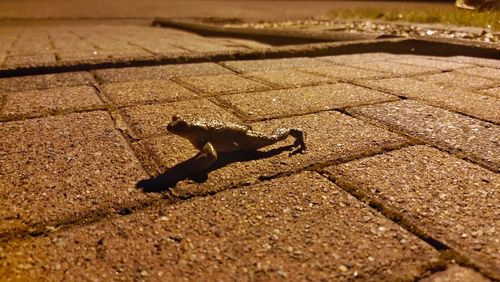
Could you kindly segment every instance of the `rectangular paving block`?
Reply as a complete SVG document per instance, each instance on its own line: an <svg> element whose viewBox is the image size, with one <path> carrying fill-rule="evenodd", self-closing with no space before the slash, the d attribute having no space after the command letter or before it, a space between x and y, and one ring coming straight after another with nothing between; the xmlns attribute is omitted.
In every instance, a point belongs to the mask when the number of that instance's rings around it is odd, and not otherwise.
<svg viewBox="0 0 500 282"><path fill-rule="evenodd" d="M446 150L457 153L464 157L482 164L496 171L500 171L500 126L485 122L413 101L406 100L396 102L371 106L350 109L349 112L356 115L362 115L388 125L392 128L423 140L433 145Z"/></svg>
<svg viewBox="0 0 500 282"><path fill-rule="evenodd" d="M371 53L359 53L353 54L337 55L327 56L315 57L315 59L320 60L327 61L336 64L345 65L349 65L353 63L365 62L376 61L388 60L398 58L404 55L398 55L386 53L376 52Z"/></svg>
<svg viewBox="0 0 500 282"><path fill-rule="evenodd" d="M277 59L255 60L229 61L222 62L222 64L238 72L243 73L283 69L291 69L309 67L327 66L330 65L328 62L317 60L310 58L303 57L301 58L283 58Z"/></svg>
<svg viewBox="0 0 500 282"><path fill-rule="evenodd" d="M371 79L377 78L388 77L392 75L387 73L377 71L351 67L347 66L337 65L330 65L332 66L319 67L305 68L300 70L312 73L323 75L329 77L333 79L346 80Z"/></svg>
<svg viewBox="0 0 500 282"><path fill-rule="evenodd" d="M430 276L418 281L425 282L445 282L464 281L468 281L487 282L492 281L472 269L463 267L456 265L452 265L445 270L435 273Z"/></svg>
<svg viewBox="0 0 500 282"><path fill-rule="evenodd" d="M323 84L331 82L335 82L335 80L326 77L295 70L290 70L284 69L282 70L277 70L254 72L245 74L245 76L249 77L279 86L285 88L289 88L314 85Z"/></svg>
<svg viewBox="0 0 500 282"><path fill-rule="evenodd" d="M498 59L489 59L476 57L460 56L454 56L452 57L442 58L440 59L451 61L462 63L488 67L495 68L500 68L500 63Z"/></svg>
<svg viewBox="0 0 500 282"><path fill-rule="evenodd" d="M456 88L474 90L472 89L486 88L498 85L498 82L488 79L464 74L454 71L450 72L447 72L436 74L425 75L419 76L413 78L431 83L445 86L449 85Z"/></svg>
<svg viewBox="0 0 500 282"><path fill-rule="evenodd" d="M397 100L397 97L377 91L345 83L315 86L295 89L278 90L263 92L238 94L219 97L222 100L228 103L239 111L243 113L251 120L256 120L266 118L295 115L326 110L335 109L378 102L391 101Z"/></svg>
<svg viewBox="0 0 500 282"><path fill-rule="evenodd" d="M145 195L134 187L136 183L147 176L126 141L114 127L114 124L108 113L100 111L89 112L10 122L0 123L0 196L0 233L15 230L23 230L33 225L65 222L71 219L86 217L97 211L112 211L122 205L151 198L157 198L157 195Z"/></svg>
<svg viewBox="0 0 500 282"><path fill-rule="evenodd" d="M123 108L117 112L122 116L136 138L144 138L166 134L166 130L165 126L171 121L173 115L178 114L182 116L189 116L194 118L207 119L213 119L219 121L237 122L240 120L232 114L206 99L200 100L192 100L167 103L140 106L129 108Z"/></svg>
<svg viewBox="0 0 500 282"><path fill-rule="evenodd" d="M498 226L500 194L500 175L427 146L415 146L339 165L326 169L339 185L353 189L380 203L385 208L396 214L428 236L442 242L464 256L492 276L499 277L500 257L499 258L500 247Z"/></svg>
<svg viewBox="0 0 500 282"><path fill-rule="evenodd" d="M472 68L468 68L458 69L457 72L458 72L466 74L473 76L482 77L492 79L498 81L500 81L500 70L499 68L485 67L470 67Z"/></svg>
<svg viewBox="0 0 500 282"><path fill-rule="evenodd" d="M159 205L130 215L104 220L85 226L78 226L27 240L12 241L3 247L3 258L0 262L0 275L6 279L49 280L156 280L197 281L204 280L237 281L350 281L354 279L381 281L412 281L438 260L438 252L427 244L398 226L316 173L305 172L300 174L261 183L257 185L222 192L214 196L193 199L173 205Z"/></svg>
<svg viewBox="0 0 500 282"><path fill-rule="evenodd" d="M500 87L495 87L493 88L482 90L482 93L499 98L500 98Z"/></svg>
<svg viewBox="0 0 500 282"><path fill-rule="evenodd" d="M400 63L418 66L429 67L437 69L444 71L448 71L460 68L469 67L472 65L450 61L441 60L437 58L425 56L402 56L395 58L390 61Z"/></svg>
<svg viewBox="0 0 500 282"><path fill-rule="evenodd" d="M409 78L392 78L394 79L373 80L359 82L368 87L372 87L379 90L389 92L394 95L403 96L407 98L424 101L432 105L442 107L485 120L500 123L500 100L486 95L480 95L472 92L449 86L444 86L416 80Z"/></svg>
<svg viewBox="0 0 500 282"><path fill-rule="evenodd" d="M416 66L386 61L370 61L366 62L353 62L347 65L350 66L355 67L382 72L390 73L396 75L413 75L422 73L426 73L439 72L439 69L430 67Z"/></svg>
<svg viewBox="0 0 500 282"><path fill-rule="evenodd" d="M99 79L104 82L115 82L132 81L152 79L169 79L174 77L185 76L204 75L208 75L232 73L231 71L215 63L196 63L194 64L189 64L167 65L147 67L139 67L119 68L96 70L96 74Z"/></svg>
<svg viewBox="0 0 500 282"><path fill-rule="evenodd" d="M197 97L197 95L173 82L168 80L142 80L140 81L125 82L104 84L101 88L106 98L112 103L117 106L124 106L145 103L150 103L174 101L176 100L193 98Z"/></svg>
<svg viewBox="0 0 500 282"><path fill-rule="evenodd" d="M371 154L392 148L398 148L409 142L401 136L373 126L337 112L322 112L324 113L306 115L251 124L254 130L269 134L278 128L301 128L306 134L306 142L307 149L303 155L299 153L290 156L290 145L295 141L292 137L265 148L255 153L245 153L223 154L208 175L207 180L199 184L195 184L189 181L182 181L171 191L177 195L202 195L222 190L228 187L249 183L254 183L260 179L270 177L285 172L295 171L313 164L350 159L362 155ZM153 174L163 173L167 176L177 177L175 166L192 157L197 153L188 140L170 134L162 137L144 140L139 142L159 166L160 171L149 173ZM160 182L160 187L149 187L153 189L165 189Z"/></svg>
<svg viewBox="0 0 500 282"><path fill-rule="evenodd" d="M174 80L198 93L206 95L224 94L259 91L272 89L271 87L262 83L246 78L233 74L221 74L217 75L208 75L184 77L179 77Z"/></svg>
<svg viewBox="0 0 500 282"><path fill-rule="evenodd" d="M0 78L0 92L10 92L54 88L68 86L91 85L93 82L93 78L91 74L87 72L69 72L65 73L48 74L14 77L4 78Z"/></svg>
<svg viewBox="0 0 500 282"><path fill-rule="evenodd" d="M54 63L57 61L55 54L51 53L43 53L39 54L30 55L14 56L7 56L4 62L3 67L14 67L21 66L25 67L32 66L36 66Z"/></svg>
<svg viewBox="0 0 500 282"><path fill-rule="evenodd" d="M80 86L76 87L66 87L43 90L34 90L22 92L13 92L5 94L5 104L0 110L0 118L9 118L30 117L37 116L49 113L52 114L80 110L84 110L102 108L103 104L97 95L94 88L89 86Z"/></svg>

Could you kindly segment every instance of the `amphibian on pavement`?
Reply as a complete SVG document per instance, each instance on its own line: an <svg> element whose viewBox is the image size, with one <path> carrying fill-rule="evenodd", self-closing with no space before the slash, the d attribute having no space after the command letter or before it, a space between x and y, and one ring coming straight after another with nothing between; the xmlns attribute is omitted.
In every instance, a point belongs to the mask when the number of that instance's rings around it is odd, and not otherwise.
<svg viewBox="0 0 500 282"><path fill-rule="evenodd" d="M302 152L306 150L304 131L298 128L279 128L269 135L251 130L249 126L226 122L196 120L192 121L187 121L178 115L174 115L171 122L166 127L169 132L187 139L191 142L194 147L200 150L200 160L203 159L204 164L202 165L203 169L210 167L218 158L218 153L222 153L238 151L254 151L286 139L289 136L295 137L294 148L291 153Z"/></svg>

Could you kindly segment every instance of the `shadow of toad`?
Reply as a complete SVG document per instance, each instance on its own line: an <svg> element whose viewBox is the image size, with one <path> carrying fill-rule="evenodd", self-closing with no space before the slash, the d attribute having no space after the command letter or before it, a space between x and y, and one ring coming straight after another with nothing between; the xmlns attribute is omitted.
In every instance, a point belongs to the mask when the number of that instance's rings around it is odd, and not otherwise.
<svg viewBox="0 0 500 282"><path fill-rule="evenodd" d="M155 177L138 181L136 187L141 189L145 192L162 192L174 187L179 181L186 180L190 180L199 183L205 182L208 178L208 173L235 162L241 162L268 158L280 154L285 151L289 151L293 149L294 145L291 145L265 151L240 151L228 153L220 153L216 162L207 169L201 169L199 164L203 161L198 154L168 169L163 173Z"/></svg>

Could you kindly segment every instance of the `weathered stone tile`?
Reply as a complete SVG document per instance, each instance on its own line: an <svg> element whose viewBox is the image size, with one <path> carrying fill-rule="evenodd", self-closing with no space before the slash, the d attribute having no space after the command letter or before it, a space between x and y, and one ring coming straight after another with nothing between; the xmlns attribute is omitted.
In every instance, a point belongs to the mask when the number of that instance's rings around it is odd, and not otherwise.
<svg viewBox="0 0 500 282"><path fill-rule="evenodd" d="M421 282L445 282L464 281L468 281L487 282L491 281L479 273L469 268L462 267L457 265L453 265L443 271L438 272L427 278L419 280Z"/></svg>
<svg viewBox="0 0 500 282"><path fill-rule="evenodd" d="M358 120L336 112L325 112L314 114L250 124L254 130L266 133L270 133L277 128L301 128L305 131L307 149L305 153L289 156L290 146L293 142L293 137L265 148L256 153L226 154L213 166L213 170L209 172L207 180L199 185L186 181L181 181L171 192L180 195L201 195L218 191L228 187L246 183L253 183L260 179L276 175L280 173L294 171L308 166L312 164L349 159L359 155L370 154L390 148L400 147L408 142L405 138L376 127L370 126ZM186 139L169 134L163 137L144 140L140 142L147 150L153 159L159 164L160 172L166 171L168 175L171 168L180 162L194 156L197 152Z"/></svg>
<svg viewBox="0 0 500 282"><path fill-rule="evenodd" d="M472 65L467 64L449 61L441 60L429 57L413 56L406 56L401 58L401 57L391 60L398 63L408 64L418 66L429 67L437 69L444 71L454 70L460 68L469 67Z"/></svg>
<svg viewBox="0 0 500 282"><path fill-rule="evenodd" d="M279 70L249 73L244 76L246 76L261 80L267 82L277 85L281 87L287 87L289 88L294 87L307 86L327 83L335 81L329 78L295 70L285 70Z"/></svg>
<svg viewBox="0 0 500 282"><path fill-rule="evenodd" d="M34 90L23 92L18 92L6 93L6 102L0 113L1 117L35 116L40 114L49 113L67 112L74 110L92 109L103 105L96 93L93 87L87 86L81 86L77 87L67 87L44 90Z"/></svg>
<svg viewBox="0 0 500 282"><path fill-rule="evenodd" d="M327 76L333 79L348 80L368 79L372 78L378 78L390 76L390 74L376 71L339 65L332 65L331 66L321 67L306 68L301 70L326 76Z"/></svg>
<svg viewBox="0 0 500 282"><path fill-rule="evenodd" d="M496 87L494 88L488 89L481 91L488 95L494 96L500 98L500 87Z"/></svg>
<svg viewBox="0 0 500 282"><path fill-rule="evenodd" d="M349 112L362 115L379 121L407 134L421 139L443 149L459 153L467 158L478 162L494 170L500 170L500 126L492 124L441 109L426 105L413 101L406 100L396 102L352 109Z"/></svg>
<svg viewBox="0 0 500 282"><path fill-rule="evenodd" d="M175 80L199 93L206 94L221 94L236 93L258 91L271 89L271 87L261 83L233 74L222 74L218 75L209 75L185 77L180 77Z"/></svg>
<svg viewBox="0 0 500 282"><path fill-rule="evenodd" d="M299 68L310 67L327 66L331 64L310 58L301 57L303 58L286 58L276 59L256 60L228 61L222 62L222 64L238 72L242 73L273 70L284 69L294 69Z"/></svg>
<svg viewBox="0 0 500 282"><path fill-rule="evenodd" d="M167 79L175 77L201 75L208 75L232 73L231 71L214 63L197 63L193 64L168 65L147 67L140 67L120 68L97 70L95 71L100 80L104 82L113 82L132 81L152 79Z"/></svg>
<svg viewBox="0 0 500 282"><path fill-rule="evenodd" d="M492 79L498 81L500 81L500 69L496 68L484 67L474 67L470 68L465 68L457 70L458 72L474 76L482 77Z"/></svg>
<svg viewBox="0 0 500 282"><path fill-rule="evenodd" d="M390 92L395 95L402 96L413 99L424 101L432 105L442 107L482 119L498 123L500 123L500 100L484 95L480 95L469 91L465 91L455 87L445 86L424 82L408 78L395 78L390 79L367 81L361 82L366 86L375 88L384 91Z"/></svg>
<svg viewBox="0 0 500 282"><path fill-rule="evenodd" d="M491 274L498 277L500 243L498 239L498 204L500 200L500 175L494 173L475 165L451 156L438 150L424 146L415 146L396 151L335 166L327 169L336 182L362 192L380 203L385 208L389 209L429 236L442 242L460 253Z"/></svg>
<svg viewBox="0 0 500 282"><path fill-rule="evenodd" d="M458 72L446 72L444 73L426 75L414 77L415 78L427 82L441 85L445 86L448 85L456 87L454 88L467 89L471 89L486 88L497 85L499 83L488 79L462 74Z"/></svg>
<svg viewBox="0 0 500 282"><path fill-rule="evenodd" d="M361 63L375 61L385 60L389 60L399 58L400 55L396 55L387 53L373 52L375 53L361 53L355 54L337 55L317 57L314 59L326 61L337 64L346 65L350 65L353 63Z"/></svg>
<svg viewBox="0 0 500 282"><path fill-rule="evenodd" d="M191 116L195 118L210 119L221 121L237 122L240 120L208 100L193 100L159 104L139 106L130 108L126 108L119 110L120 115L123 117L135 136L139 139L166 134L165 126L170 122L173 115L178 114L182 116Z"/></svg>
<svg viewBox="0 0 500 282"><path fill-rule="evenodd" d="M367 62L358 62L350 63L349 66L378 71L383 72L390 73L396 75L412 75L422 73L426 73L435 72L439 69L429 67L419 66L415 66L386 61L369 61Z"/></svg>
<svg viewBox="0 0 500 282"><path fill-rule="evenodd" d="M218 97L245 114L249 119L254 120L273 117L287 116L340 108L349 107L377 102L392 101L398 99L394 96L377 91L344 83L315 86L295 89L278 90L263 92L238 94Z"/></svg>
<svg viewBox="0 0 500 282"><path fill-rule="evenodd" d="M429 264L437 261L438 254L433 248L371 209L316 173L305 172L300 174L273 180L245 188L224 191L214 196L199 198L172 205L161 205L124 217L119 217L85 226L80 226L25 241L12 242L5 246L0 275L7 279L17 279L17 275L33 280L43 279L56 280L133 280L137 279L160 280L184 280L195 281L208 279L249 281L290 280L296 281L309 280L349 281L356 278L363 280L412 280L419 276Z"/></svg>
<svg viewBox="0 0 500 282"><path fill-rule="evenodd" d="M121 106L144 103L161 102L172 101L181 99L185 99L197 97L195 94L173 82L168 80L144 80L140 81L104 84L101 89L108 100L112 103Z"/></svg>
<svg viewBox="0 0 500 282"><path fill-rule="evenodd" d="M147 177L124 138L114 128L114 123L106 112L92 112L0 123L0 196L0 205L4 208L0 209L0 232L22 229L37 224L51 224L55 222L63 222L73 218L83 217L97 211L111 210L127 203L157 196L145 195L134 187L138 181Z"/></svg>
<svg viewBox="0 0 500 282"><path fill-rule="evenodd" d="M10 92L43 89L55 88L67 86L90 85L92 84L93 79L91 74L87 72L70 72L66 73L48 74L27 76L4 78L0 78L0 92Z"/></svg>
<svg viewBox="0 0 500 282"><path fill-rule="evenodd" d="M22 67L30 66L34 66L47 64L54 63L57 61L55 55L56 54L43 53L41 54L30 55L16 56L7 56L4 62L4 66L10 67L11 66L24 66Z"/></svg>

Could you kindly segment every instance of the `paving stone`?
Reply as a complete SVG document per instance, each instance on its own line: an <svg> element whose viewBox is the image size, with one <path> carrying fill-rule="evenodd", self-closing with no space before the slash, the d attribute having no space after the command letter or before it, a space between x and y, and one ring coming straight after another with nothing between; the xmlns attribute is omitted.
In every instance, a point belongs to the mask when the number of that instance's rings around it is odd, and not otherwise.
<svg viewBox="0 0 500 282"><path fill-rule="evenodd" d="M481 91L484 93L488 95L494 96L495 97L500 98L500 87L496 87L494 88L488 89Z"/></svg>
<svg viewBox="0 0 500 282"><path fill-rule="evenodd" d="M51 53L50 54L46 53L45 54L41 53L43 54L28 55L20 56L7 56L7 57L4 62L4 66L10 67L11 66L21 66L25 67L30 66L35 66L54 63L57 61L55 55Z"/></svg>
<svg viewBox="0 0 500 282"><path fill-rule="evenodd" d="M485 271L498 278L500 244L498 232L500 192L500 175L427 146L414 146L396 151L335 166L327 169L336 182L346 187L351 187L380 202L383 207L395 213L427 235L445 244L468 258Z"/></svg>
<svg viewBox="0 0 500 282"><path fill-rule="evenodd" d="M486 282L491 281L479 273L471 269L462 267L457 265L452 265L444 271L438 272L427 278L419 280L421 282L445 282L466 281L471 281Z"/></svg>
<svg viewBox="0 0 500 282"><path fill-rule="evenodd" d="M182 116L191 116L197 118L212 119L220 121L239 122L239 119L229 113L208 100L192 100L150 105L147 105L121 109L119 112L132 131L132 134L138 138L144 138L166 134L165 126L170 122L173 115L178 114Z"/></svg>
<svg viewBox="0 0 500 282"><path fill-rule="evenodd" d="M447 71L465 67L469 67L472 65L461 63L441 60L430 57L412 56L406 56L402 58L400 57L393 60L395 62L419 66L435 68L443 71Z"/></svg>
<svg viewBox="0 0 500 282"><path fill-rule="evenodd" d="M284 58L278 59L256 60L230 61L221 62L222 64L238 72L242 73L268 71L268 70L289 69L310 67L329 66L330 64L319 60L315 60L311 58Z"/></svg>
<svg viewBox="0 0 500 282"><path fill-rule="evenodd" d="M295 89L278 90L263 92L238 94L218 97L245 114L250 120L254 120L273 117L287 116L340 108L349 107L377 102L392 101L398 99L394 96L377 91L357 86L343 83L338 84L314 86Z"/></svg>
<svg viewBox="0 0 500 282"><path fill-rule="evenodd" d="M18 279L18 275L29 280L47 279L52 280L183 280L196 281L209 279L222 281L237 280L241 281L312 280L349 281L357 278L363 280L411 280L420 275L430 263L437 260L438 253L433 248L368 207L316 173L306 172L300 174L270 181L244 188L224 191L214 196L194 199L174 205L161 205L124 217L119 217L85 226L81 226L24 241L11 242L3 248L4 258L0 263L0 274L8 281Z"/></svg>
<svg viewBox="0 0 500 282"><path fill-rule="evenodd" d="M132 81L152 79L167 79L175 77L183 76L206 75L210 75L232 73L231 71L214 63L198 63L194 64L189 64L169 65L146 67L115 68L111 69L96 70L97 77L104 82L115 82Z"/></svg>
<svg viewBox="0 0 500 282"><path fill-rule="evenodd" d="M199 93L206 94L222 94L235 93L259 91L272 89L271 87L261 83L233 74L222 74L218 75L206 75L202 76L180 77L175 80Z"/></svg>
<svg viewBox="0 0 500 282"><path fill-rule="evenodd" d="M455 56L451 57L445 59L451 61L462 63L471 64L488 67L495 68L500 68L500 63L498 59L490 59L474 57L460 56Z"/></svg>
<svg viewBox="0 0 500 282"><path fill-rule="evenodd" d="M107 112L98 111L92 112L0 123L0 184L0 203L3 208L0 211L0 232L25 228L32 225L66 221L71 218L83 217L97 210L112 210L116 206L138 200L150 198L155 195L144 195L134 187L138 181L147 177L124 138L114 128L114 124Z"/></svg>
<svg viewBox="0 0 500 282"><path fill-rule="evenodd" d="M469 89L469 90L481 88L486 88L494 86L498 84L498 82L483 78L467 75L456 72L444 72L446 73L433 74L414 77L414 78L431 83L442 85L446 86L447 85L453 86L457 88L465 89Z"/></svg>
<svg viewBox="0 0 500 282"><path fill-rule="evenodd" d="M57 52L60 61L83 61L100 59L119 58L149 57L155 55L151 53L144 50L94 50L78 51L76 52L72 50Z"/></svg>
<svg viewBox="0 0 500 282"><path fill-rule="evenodd" d="M201 195L218 191L225 188L245 183L253 183L262 178L273 176L280 173L298 170L313 164L331 161L338 161L405 145L408 141L399 135L369 125L351 117L335 112L323 112L323 113L300 116L251 124L254 130L266 133L270 133L277 128L302 128L306 133L306 139L307 151L303 154L296 154L289 157L289 147L293 142L293 137L265 148L256 153L227 154L220 157L220 161L214 165L215 170L209 171L207 181L197 184L187 181L180 181L172 191L175 195ZM169 175L172 167L194 156L197 152L187 140L170 134L162 137L144 140L139 142L159 165L159 172Z"/></svg>
<svg viewBox="0 0 500 282"><path fill-rule="evenodd" d="M281 87L287 87L287 88L313 85L329 83L335 80L324 77L295 70L288 70L280 70L259 72L249 73L244 76L246 76L261 80L267 82L277 85Z"/></svg>
<svg viewBox="0 0 500 282"><path fill-rule="evenodd" d="M173 82L168 80L144 80L140 81L104 84L101 89L108 100L112 103L118 106L123 106L143 103L162 102L193 98L197 97L197 95Z"/></svg>
<svg viewBox="0 0 500 282"><path fill-rule="evenodd" d="M484 67L474 67L470 68L465 68L457 70L458 72L474 76L482 77L492 79L498 81L500 81L500 69L496 68Z"/></svg>
<svg viewBox="0 0 500 282"><path fill-rule="evenodd" d="M57 88L45 90L34 90L23 92L19 92L5 93L6 101L0 113L0 117L19 117L34 116L47 113L55 113L66 112L74 110L78 110L93 109L103 105L96 93L93 87L87 86L80 86L78 87L71 87Z"/></svg>
<svg viewBox="0 0 500 282"><path fill-rule="evenodd" d="M92 84L93 79L91 74L87 72L69 72L67 73L49 74L4 78L0 78L0 92L10 92L54 88L67 86L90 85Z"/></svg>
<svg viewBox="0 0 500 282"><path fill-rule="evenodd" d="M301 70L309 72L318 74L326 76L334 79L347 80L353 80L375 78L380 78L390 76L390 74L380 72L376 71L363 69L346 66L336 65L330 65L332 66L322 67L306 68Z"/></svg>
<svg viewBox="0 0 500 282"><path fill-rule="evenodd" d="M431 144L440 148L458 153L469 159L473 160L486 166L496 171L500 170L500 126L492 124L441 109L426 105L413 101L407 100L352 109L349 112L362 115L378 121L405 133L419 138Z"/></svg>
<svg viewBox="0 0 500 282"><path fill-rule="evenodd" d="M330 62L337 64L346 65L351 65L352 63L367 62L374 61L389 60L397 58L400 58L401 55L397 55L386 53L375 52L373 53L363 53L353 54L339 55L327 56L317 57L314 59L322 60Z"/></svg>
<svg viewBox="0 0 500 282"><path fill-rule="evenodd" d="M383 72L389 73L397 75L411 75L423 73L428 73L440 71L438 69L429 67L419 66L415 66L386 61L369 61L367 62L358 62L350 63L349 66L378 71Z"/></svg>
<svg viewBox="0 0 500 282"><path fill-rule="evenodd" d="M412 99L424 101L432 105L442 107L482 119L498 123L500 123L500 100L485 95L481 95L471 92L448 86L444 86L420 81L408 78L396 78L390 79L367 81L360 82L369 87L373 87L382 91L390 92L395 95L402 96Z"/></svg>

